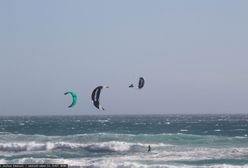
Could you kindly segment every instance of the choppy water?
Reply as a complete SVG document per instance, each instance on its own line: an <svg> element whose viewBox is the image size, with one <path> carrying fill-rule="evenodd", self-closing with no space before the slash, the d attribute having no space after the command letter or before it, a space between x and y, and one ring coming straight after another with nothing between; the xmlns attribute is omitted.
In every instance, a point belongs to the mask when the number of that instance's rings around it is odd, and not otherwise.
<svg viewBox="0 0 248 168"><path fill-rule="evenodd" d="M70 167L88 167L92 168L96 167L107 168L116 167L120 168L139 167L145 168L187 167L248 167L248 115L155 115L151 116L72 116L50 117L0 117L0 163L60 163L69 164ZM148 153L147 148L148 144L152 147L152 151Z"/></svg>

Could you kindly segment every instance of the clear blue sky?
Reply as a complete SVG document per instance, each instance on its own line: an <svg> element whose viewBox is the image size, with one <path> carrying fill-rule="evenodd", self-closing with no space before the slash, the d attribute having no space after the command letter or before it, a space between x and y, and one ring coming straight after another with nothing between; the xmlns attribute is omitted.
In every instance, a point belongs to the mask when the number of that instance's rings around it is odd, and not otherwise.
<svg viewBox="0 0 248 168"><path fill-rule="evenodd" d="M248 113L248 0L210 0L206 1L192 0L154 0L98 1L94 0L82 1L45 0L39 1L1 0L0 5L0 107L0 115L18 115L103 114L139 114L204 113ZM102 92L101 103L107 111L98 111L91 103L90 96L93 89L99 85L107 85L111 87ZM146 79L146 84L143 90L128 89L128 84L137 81L141 75ZM67 109L72 97L62 95L64 92L74 90L78 95L78 103L75 108Z"/></svg>

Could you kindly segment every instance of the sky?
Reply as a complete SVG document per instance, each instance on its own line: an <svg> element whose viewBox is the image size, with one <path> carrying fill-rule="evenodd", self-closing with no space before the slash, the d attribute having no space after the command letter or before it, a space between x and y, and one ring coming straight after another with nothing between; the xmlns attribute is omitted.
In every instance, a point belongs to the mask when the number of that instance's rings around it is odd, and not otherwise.
<svg viewBox="0 0 248 168"><path fill-rule="evenodd" d="M118 114L231 114L244 113L248 115L248 0L210 0L206 1L192 0L134 0L117 1L113 0L90 0L86 1L48 0L39 1L25 0L1 0L0 6L0 115L92 115L104 114L109 115ZM111 88L102 90L100 102L106 111L100 111L94 107L91 101L91 93L98 85L106 85ZM78 99L77 105L73 108L67 108L73 99L68 95L63 94L68 91L73 91L77 93ZM137 83L140 76L145 78L145 85L143 89L127 88L132 83Z"/></svg>

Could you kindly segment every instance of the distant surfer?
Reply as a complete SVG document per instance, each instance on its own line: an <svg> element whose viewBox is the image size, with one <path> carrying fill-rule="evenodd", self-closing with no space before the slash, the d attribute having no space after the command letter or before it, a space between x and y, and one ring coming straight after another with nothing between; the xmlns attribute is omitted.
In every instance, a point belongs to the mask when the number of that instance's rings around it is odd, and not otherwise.
<svg viewBox="0 0 248 168"><path fill-rule="evenodd" d="M148 146L148 152L152 151L151 150L151 146L149 144Z"/></svg>

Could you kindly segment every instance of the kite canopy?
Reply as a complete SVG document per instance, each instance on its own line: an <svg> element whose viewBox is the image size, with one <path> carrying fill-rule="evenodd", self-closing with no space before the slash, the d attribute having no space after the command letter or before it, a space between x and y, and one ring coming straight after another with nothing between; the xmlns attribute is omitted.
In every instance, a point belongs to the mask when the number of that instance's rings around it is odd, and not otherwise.
<svg viewBox="0 0 248 168"><path fill-rule="evenodd" d="M140 77L139 79L138 88L140 89L144 87L144 85L145 81L143 77Z"/></svg>
<svg viewBox="0 0 248 168"><path fill-rule="evenodd" d="M128 87L131 88L135 86L132 84Z"/></svg>
<svg viewBox="0 0 248 168"><path fill-rule="evenodd" d="M100 110L104 110L104 109L100 104L99 100L101 92L102 89L105 88L110 88L107 86L99 86L95 88L92 93L91 98L93 102L94 106Z"/></svg>
<svg viewBox="0 0 248 168"><path fill-rule="evenodd" d="M140 89L144 87L144 85L145 81L143 77L141 77L139 78L138 87L136 88ZM134 86L134 84L132 84L128 86L130 87L128 88L133 88Z"/></svg>
<svg viewBox="0 0 248 168"><path fill-rule="evenodd" d="M64 93L64 95L71 94L71 95L73 99L72 103L70 103L72 104L67 107L70 108L76 105L77 101L77 95L73 92L68 92Z"/></svg>

